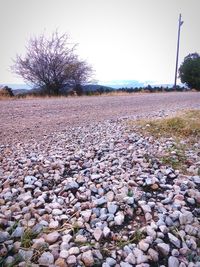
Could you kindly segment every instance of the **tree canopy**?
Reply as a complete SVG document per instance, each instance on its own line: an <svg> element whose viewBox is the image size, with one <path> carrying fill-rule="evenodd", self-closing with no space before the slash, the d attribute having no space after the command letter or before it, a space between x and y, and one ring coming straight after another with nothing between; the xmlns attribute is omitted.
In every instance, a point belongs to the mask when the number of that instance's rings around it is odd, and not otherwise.
<svg viewBox="0 0 200 267"><path fill-rule="evenodd" d="M63 87L73 88L77 88L88 81L92 74L92 69L90 65L84 60L80 60L78 56L75 52L77 44L73 44L69 43L69 39L67 34L59 35L56 31L48 38L43 34L38 37L35 37L30 39L26 48L26 54L24 57L17 55L16 59L12 68L14 72L23 78L25 82L44 89L46 93L51 95L53 94L58 95Z"/></svg>
<svg viewBox="0 0 200 267"><path fill-rule="evenodd" d="M184 58L184 62L181 65L179 69L179 76L181 80L181 82L186 84L189 88L193 89L200 90L200 55L197 53L193 53L188 55Z"/></svg>

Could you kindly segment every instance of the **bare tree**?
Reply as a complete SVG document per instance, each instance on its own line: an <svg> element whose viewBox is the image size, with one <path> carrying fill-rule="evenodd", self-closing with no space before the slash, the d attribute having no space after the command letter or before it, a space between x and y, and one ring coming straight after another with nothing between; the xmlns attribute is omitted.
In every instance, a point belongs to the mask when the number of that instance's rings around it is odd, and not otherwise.
<svg viewBox="0 0 200 267"><path fill-rule="evenodd" d="M27 52L24 58L18 55L17 56L12 69L15 73L22 77L26 82L30 83L35 86L43 88L47 93L51 95L53 94L58 95L63 86L76 87L77 84L81 84L86 82L92 74L92 68L85 61L81 61L75 53L75 51L77 44L73 45L69 43L69 39L67 33L59 36L57 32L54 32L50 38L46 38L44 34L40 35L37 39L36 37L30 39L28 44L26 48Z"/></svg>

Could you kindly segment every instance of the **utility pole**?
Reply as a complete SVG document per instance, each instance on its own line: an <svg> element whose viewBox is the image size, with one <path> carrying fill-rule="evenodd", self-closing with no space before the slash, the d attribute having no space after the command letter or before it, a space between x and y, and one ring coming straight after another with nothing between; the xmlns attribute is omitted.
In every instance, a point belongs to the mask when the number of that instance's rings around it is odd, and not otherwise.
<svg viewBox="0 0 200 267"><path fill-rule="evenodd" d="M180 30L183 23L182 19L181 18L181 13L179 16L178 32L177 48L176 59L175 75L174 88L175 90L177 85L176 82L177 84L177 79L178 63L179 52L180 38Z"/></svg>

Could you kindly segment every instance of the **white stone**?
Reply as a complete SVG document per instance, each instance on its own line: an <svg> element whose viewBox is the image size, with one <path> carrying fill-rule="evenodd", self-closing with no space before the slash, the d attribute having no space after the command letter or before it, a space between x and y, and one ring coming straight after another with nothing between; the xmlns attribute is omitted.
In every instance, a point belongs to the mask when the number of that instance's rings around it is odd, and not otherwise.
<svg viewBox="0 0 200 267"><path fill-rule="evenodd" d="M103 233L101 229L97 227L96 229L95 227L94 234L93 232L94 238L97 240L95 241L100 241L103 235Z"/></svg>
<svg viewBox="0 0 200 267"><path fill-rule="evenodd" d="M116 216L114 218L115 224L118 225L122 225L124 221L124 214L122 212L118 212Z"/></svg>

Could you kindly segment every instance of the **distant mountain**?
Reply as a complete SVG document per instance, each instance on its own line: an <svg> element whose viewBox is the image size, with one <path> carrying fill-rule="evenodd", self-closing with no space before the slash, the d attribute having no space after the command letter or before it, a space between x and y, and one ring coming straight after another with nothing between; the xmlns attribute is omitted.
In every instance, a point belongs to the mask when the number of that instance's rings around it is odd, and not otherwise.
<svg viewBox="0 0 200 267"><path fill-rule="evenodd" d="M100 84L101 85L97 84L87 84L89 85L84 85L83 88L84 91L91 91L106 90L112 90L115 88L107 86Z"/></svg>
<svg viewBox="0 0 200 267"><path fill-rule="evenodd" d="M27 93L31 91L27 89L26 89L12 89L14 95L26 94Z"/></svg>
<svg viewBox="0 0 200 267"><path fill-rule="evenodd" d="M30 90L32 87L26 84L11 84L7 83L6 85L6 83L2 83L1 85L0 83L0 86L7 86L14 90L21 89L25 89Z"/></svg>
<svg viewBox="0 0 200 267"><path fill-rule="evenodd" d="M130 87L128 88L133 87L131 88L139 87L143 87L153 83L152 81L146 81L130 80L111 80L109 81L100 81L101 84L105 86L108 86L116 89L124 87Z"/></svg>

